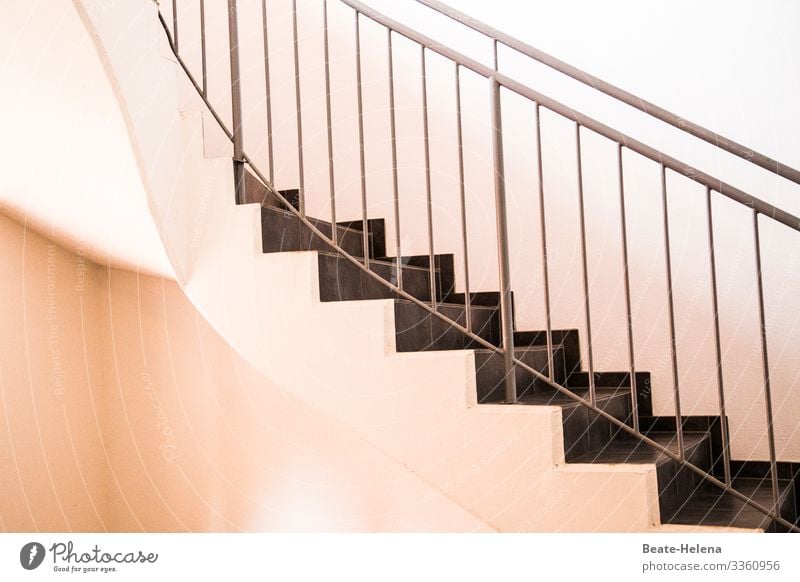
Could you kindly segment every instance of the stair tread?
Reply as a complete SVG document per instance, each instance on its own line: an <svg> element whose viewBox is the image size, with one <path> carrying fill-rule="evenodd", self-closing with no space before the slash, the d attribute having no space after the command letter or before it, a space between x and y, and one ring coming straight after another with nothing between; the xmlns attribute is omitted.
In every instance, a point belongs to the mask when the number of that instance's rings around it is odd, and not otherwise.
<svg viewBox="0 0 800 582"><path fill-rule="evenodd" d="M531 346L515 346L514 351L523 353L528 352L542 352L547 353L548 349L547 346L533 345ZM502 355L500 353L495 351L488 348L478 348L474 351L482 353L497 353L498 355ZM554 351L563 348L563 344L559 343L553 343L552 347Z"/></svg>
<svg viewBox="0 0 800 582"><path fill-rule="evenodd" d="M441 302L437 302L437 307L441 307L457 309L465 309L464 304L454 303ZM470 308L476 310L492 311L496 311L498 307L493 307L477 305L471 305ZM400 298L396 298L395 301L401 303L407 304L412 303L417 304L409 299ZM431 306L431 302L423 301L426 305ZM487 351L490 351L487 347Z"/></svg>
<svg viewBox="0 0 800 582"><path fill-rule="evenodd" d="M619 438L614 440L599 451L592 451L576 458L572 462L583 463L602 463L619 464L623 463L636 464L644 464L665 462L671 460L669 456L664 453L637 439L629 438ZM660 445L677 454L678 453L677 438L673 433L652 433L646 436ZM710 435L706 432L700 433L685 432L684 437L684 446L688 456L694 449L710 439Z"/></svg>
<svg viewBox="0 0 800 582"><path fill-rule="evenodd" d="M370 258L370 265L377 264L388 267L395 268L395 263L385 258ZM330 251L324 251L320 250L315 252L325 256L338 259L349 262L350 261L338 253ZM413 270L426 273L429 273L430 269L425 267L421 267L413 265L403 265L403 270ZM433 270L437 271L440 269L436 268ZM359 257L354 257L358 259Z"/></svg>
<svg viewBox="0 0 800 582"><path fill-rule="evenodd" d="M693 492L689 499L670 521L674 523L685 523L705 525L733 525L741 527L766 527L772 522L770 518L732 494L710 484L704 483ZM771 481L752 478L738 478L733 480L733 488L766 508L772 508L772 494ZM787 480L779 480L779 504L785 503L789 495L793 492L792 483Z"/></svg>
<svg viewBox="0 0 800 582"><path fill-rule="evenodd" d="M563 407L578 406L582 406L581 404L566 394L553 390L554 391L535 392L526 394L519 399L519 404L530 405L557 405ZM596 400L604 400L623 395L628 395L627 391L622 391L615 389L596 389ZM588 399L588 390L579 390L570 390L575 394L581 398Z"/></svg>
<svg viewBox="0 0 800 582"><path fill-rule="evenodd" d="M265 206L262 208L266 211L284 215L300 221L302 220L293 212L285 209L272 206ZM332 222L308 216L305 218L314 225L322 225L330 227ZM337 230L346 230L360 235L364 232L359 229L344 225L344 224L337 222Z"/></svg>

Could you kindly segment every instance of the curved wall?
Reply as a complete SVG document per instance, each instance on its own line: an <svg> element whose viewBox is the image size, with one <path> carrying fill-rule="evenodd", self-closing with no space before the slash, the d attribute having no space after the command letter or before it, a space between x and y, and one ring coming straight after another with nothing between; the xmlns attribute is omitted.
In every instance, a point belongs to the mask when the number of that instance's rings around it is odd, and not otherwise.
<svg viewBox="0 0 800 582"><path fill-rule="evenodd" d="M138 168L116 99L90 38L71 2L13 0L3 4L3 17L0 21L0 83L4 89L0 93L0 157L4 169L0 174L0 205L4 212L99 263L169 277L174 276L151 216Z"/></svg>

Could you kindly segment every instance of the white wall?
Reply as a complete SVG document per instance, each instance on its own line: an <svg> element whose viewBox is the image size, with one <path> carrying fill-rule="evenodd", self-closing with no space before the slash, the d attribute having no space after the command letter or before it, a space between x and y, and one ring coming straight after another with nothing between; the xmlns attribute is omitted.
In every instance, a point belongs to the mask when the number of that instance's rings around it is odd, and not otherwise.
<svg viewBox="0 0 800 582"><path fill-rule="evenodd" d="M463 1L456 6L560 58L795 167L800 167L799 122L792 109L800 97L800 54L794 29L799 7L789 2L771 2L754 9L741 3L674 4L658 13L624 1L600 6L586 2L536 3ZM726 392L736 458L766 458L751 215L716 195L713 205ZM672 173L668 179L673 282L683 414L717 414L718 406L715 370L704 189ZM626 151L624 155L628 243L637 369L653 371L655 414L673 414L659 166ZM622 286L619 203L615 145L586 131L582 135L595 369L624 370L628 366ZM501 69L544 93L791 212L800 213L800 188L681 134L506 51L500 51ZM503 94L506 166L513 279L520 329L543 329L544 314L533 106L513 95ZM551 304L554 327L584 329L573 124L543 110L542 128ZM800 245L797 234L761 219L771 376L781 459L800 459L793 420L800 398L792 389L800 362L797 354ZM469 73L462 74L469 257L473 290L497 289L487 84ZM419 48L396 36L394 42L402 254L427 253ZM435 251L455 252L458 271L462 269L455 126L453 65L435 54L427 59ZM361 218L352 10L335 1L330 1L331 75L336 196L339 220ZM367 192L369 215L387 217L390 254L394 242L385 30L363 18L361 30ZM298 2L306 192L309 214L328 217L329 207L322 57L321 1ZM279 188L297 187L295 108L290 1L268 1L276 181ZM239 1L246 147L267 174L261 2ZM488 64L492 46L474 33L466 33L409 2L376 2L369 4ZM216 104L227 112L227 64L215 58L218 69L209 84ZM208 54L225 52L227 36L216 32ZM190 37L198 32L185 25L181 33L183 52Z"/></svg>
<svg viewBox="0 0 800 582"><path fill-rule="evenodd" d="M151 217L136 162L115 97L93 45L71 3L39 0L4 2L0 30L0 160L0 208L48 236L102 264L134 269L169 277L174 277Z"/></svg>

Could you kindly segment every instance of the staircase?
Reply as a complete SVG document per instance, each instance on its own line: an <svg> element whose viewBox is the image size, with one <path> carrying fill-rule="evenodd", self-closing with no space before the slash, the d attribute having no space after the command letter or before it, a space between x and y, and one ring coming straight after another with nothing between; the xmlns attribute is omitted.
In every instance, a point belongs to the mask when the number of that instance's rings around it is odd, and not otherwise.
<svg viewBox="0 0 800 582"><path fill-rule="evenodd" d="M298 191L284 191L278 198L248 172L245 203L261 204L262 252L318 251L320 300L324 302L387 299L394 300L396 348L400 352L444 350L475 350L475 374L478 403L504 403L504 362L501 354L481 346L463 332L398 294L340 254L338 250L302 222L288 207L299 208ZM556 391L523 368L515 368L518 399L515 406L556 406L561 407L565 456L568 463L655 464L657 475L661 523L670 524L755 528L770 532L784 532L788 529L738 498L708 483L679 462L629 434L575 400ZM500 345L499 292L473 294L468 316L464 294L456 292L452 254L436 254L434 267L437 311L464 326L469 315L474 332L493 345ZM686 460L722 479L721 417L684 417L683 430ZM554 379L578 396L588 400L588 375L583 369L577 330L552 330ZM622 422L632 423L630 381L627 372L595 371L596 406ZM639 372L638 422L644 435L677 454L675 418L653 416L648 398L650 379L647 372ZM772 484L768 466L745 462L735 463L733 487L764 507L771 504ZM383 219L368 220L369 268L374 275L395 285L397 257L387 257ZM514 332L516 358L548 377L549 360L544 330ZM787 522L800 524L800 491L797 467L790 463L779 463L780 514ZM410 256L401 258L405 290L431 306L429 256ZM336 224L339 245L354 257L363 258L361 221ZM332 223L317 219L308 220L328 238L332 235Z"/></svg>
<svg viewBox="0 0 800 582"><path fill-rule="evenodd" d="M383 366L388 354L470 354L457 362L470 362L474 401L486 409L528 411L558 409L563 437L563 461L583 472L585 467L655 469L660 523L692 526L755 528L770 532L800 531L800 464L779 460L776 444L768 360L759 225L769 220L800 232L800 218L573 110L500 72L497 58L498 43L511 48L749 162L800 185L800 172L699 127L430 0L418 1L484 34L494 42L494 68L478 63L386 17L356 0L340 0L355 16L356 78L360 152L361 220L337 221L328 65L328 1L322 0L330 217L307 215L296 2L292 2L295 108L281 113L295 116L298 146L298 189L277 191L274 184L267 3L262 2L266 70L268 173L260 169L244 150L236 0L227 0L232 128L228 128L213 108L206 79L206 41L202 43L202 81L198 81L178 51L178 15L173 1L172 26L160 15L172 50L215 121L233 144L233 182L241 229L230 232L243 245L256 213L260 219L260 251L273 258L283 253L312 252L315 301L331 305L357 301L373 326L384 315L379 308L368 312L367 304L391 305L394 340L364 359L366 368ZM514 296L510 281L502 136L502 90L535 104L539 211L545 217L540 110L548 110L575 124L586 334L583 343L577 329L551 329L546 235L544 217L541 226L546 329L516 330ZM467 70L489 82L499 284L495 291L457 289L454 254L435 253L433 245L431 167L429 154L426 53L437 53L455 64L462 237L467 257L460 71ZM752 213L769 462L731 459L717 303L712 196L746 207ZM671 268L667 173L681 175L705 187L720 414L698 417L681 414ZM636 367L626 230L623 149L660 166L673 378L674 416L654 416L651 374ZM625 370L595 370L585 234L581 135L592 132L616 145L629 367ZM401 257L391 39L401 36L420 46L429 254ZM391 217L368 216L361 80L361 20L369 20L386 29L389 68L390 135L387 138L393 145L395 241L388 241L386 223ZM257 324L237 319L227 339L247 337L237 348L255 360ZM346 410L348 403L321 392L317 396L329 412ZM366 378L384 378L403 364L396 359ZM392 455L406 445L387 435L378 435ZM438 461L415 452L415 462L423 473ZM352 404L360 410L344 422L363 423L370 405ZM460 426L454 443L483 421ZM505 492L517 492L524 477L515 475ZM469 466L467 458L455 465L466 475L483 460ZM200 279L218 277L208 260ZM486 509L484 495L470 509L479 515ZM401 379L379 396L392 407L390 395ZM526 530L513 519L504 522L508 530ZM359 349L367 350L368 333L358 335ZM217 224L211 241L229 227ZM218 305L216 318L234 311ZM251 274L241 274L237 293ZM293 373L284 373L283 382L294 383ZM462 414L451 400L450 415ZM345 379L337 368L338 391ZM481 442L483 455L494 443ZM309 375L319 378L322 364ZM201 2L201 39L205 33ZM237 245L224 241L226 253ZM271 262L274 278L280 261Z"/></svg>

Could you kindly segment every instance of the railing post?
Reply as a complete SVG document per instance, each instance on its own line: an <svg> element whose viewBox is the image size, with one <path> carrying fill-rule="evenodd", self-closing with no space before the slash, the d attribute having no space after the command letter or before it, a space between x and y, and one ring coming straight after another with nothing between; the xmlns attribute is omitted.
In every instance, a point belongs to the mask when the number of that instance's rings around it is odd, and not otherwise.
<svg viewBox="0 0 800 582"><path fill-rule="evenodd" d="M362 240L363 262L365 267L369 268L370 260L369 228L366 183L365 146L364 127L361 50L360 23L359 12L355 11L354 16L355 50L356 68L357 110L359 155L362 231Z"/></svg>
<svg viewBox="0 0 800 582"><path fill-rule="evenodd" d="M176 53L178 50L178 17L177 0L172 0L172 4L173 36L173 43Z"/></svg>
<svg viewBox="0 0 800 582"><path fill-rule="evenodd" d="M403 290L403 273L401 239L398 169L396 126L395 92L394 81L394 65L392 31L387 26L388 69L390 128L392 175L392 189L395 231L396 275L396 282L398 289Z"/></svg>
<svg viewBox="0 0 800 582"><path fill-rule="evenodd" d="M201 62L202 84L202 94L204 98L208 99L207 68L207 55L206 40L205 36L206 32L205 13L205 0L200 0L199 8L200 14L200 25L201 47Z"/></svg>
<svg viewBox="0 0 800 582"><path fill-rule="evenodd" d="M490 79L490 100L492 113L492 142L498 254L499 276L500 281L502 346L504 359L504 378L505 398L508 403L517 403L517 398L514 353L513 320L510 275L510 268L506 201L505 194L500 87L496 79L493 75Z"/></svg>
<svg viewBox="0 0 800 582"><path fill-rule="evenodd" d="M542 267L546 331L546 338L548 370L548 378L553 381L555 378L550 301L547 240L545 200L543 174L543 159L541 129L541 117L540 104L536 103L535 111L536 115L537 168L540 218L540 237L542 253Z"/></svg>
<svg viewBox="0 0 800 582"><path fill-rule="evenodd" d="M269 39L268 20L266 0L262 0L262 35L264 62L265 88L266 121L267 137L267 158L269 169L269 181L271 185L275 184L273 142L272 102L270 72Z"/></svg>
<svg viewBox="0 0 800 582"><path fill-rule="evenodd" d="M296 108L296 121L298 156L298 162L299 210L302 217L305 217L304 167L304 157L301 100L300 75L299 68L299 48L298 33L297 4L296 0L292 0L292 22L293 44L295 100Z"/></svg>
<svg viewBox="0 0 800 582"><path fill-rule="evenodd" d="M679 373L677 357L677 340L675 324L674 303L672 270L669 221L669 210L667 194L667 179L665 166L661 164L661 173L662 207L663 217L666 279L667 286L668 314L670 341L670 354L672 367L673 385L673 395L676 425L676 437L680 458L684 459L685 453L681 406Z"/></svg>
<svg viewBox="0 0 800 582"><path fill-rule="evenodd" d="M457 136L460 209L462 244L464 259L465 310L466 330L472 333L472 326L469 260L469 247L467 231L467 216L465 175L464 164L463 129L462 107L461 100L460 67L456 62L455 71L455 80Z"/></svg>
<svg viewBox="0 0 800 582"><path fill-rule="evenodd" d="M581 125L576 122L576 147L578 190L579 212L582 272L584 299L584 312L586 329L589 400L592 405L596 405L596 394L594 372L590 300L590 293L588 269L585 210L585 203L583 179L583 172L581 138Z"/></svg>
<svg viewBox="0 0 800 582"><path fill-rule="evenodd" d="M244 165L242 119L242 109L240 79L239 50L237 7L236 0L228 0L228 20L231 87L232 117L232 130L234 174L236 199L237 203L242 204L246 202L244 179Z"/></svg>
<svg viewBox="0 0 800 582"><path fill-rule="evenodd" d="M753 210L753 221L755 256L755 263L757 283L759 316L760 336L764 387L765 407L769 455L773 510L780 517L779 491L776 448L769 363L767 341L763 277L761 261L761 251L758 212Z"/></svg>
<svg viewBox="0 0 800 582"><path fill-rule="evenodd" d="M332 240L334 245L338 245L338 232L336 214L334 163L332 127L330 69L329 41L328 20L328 7L327 0L323 0L323 35L325 78L326 108L328 171L331 210L330 211Z"/></svg>
<svg viewBox="0 0 800 582"><path fill-rule="evenodd" d="M731 485L730 448L730 441L728 429L723 377L718 298L716 270L716 259L713 224L711 189L706 187L707 223L710 264L712 308L714 320L715 356L716 362L718 397L720 412L720 422L723 459L724 483Z"/></svg>
<svg viewBox="0 0 800 582"><path fill-rule="evenodd" d="M620 208L621 239L623 266L623 275L624 289L629 366L629 378L631 398L631 410L632 426L637 434L639 432L638 403L638 394L636 378L635 356L633 332L633 321L632 317L628 251L624 180L623 167L623 144L618 142L617 153Z"/></svg>
<svg viewBox="0 0 800 582"><path fill-rule="evenodd" d="M426 55L425 47L421 45L422 104L423 116L423 148L425 172L425 180L427 211L428 244L429 256L429 283L431 303L435 311L437 307L437 296L435 252L434 242L433 209L431 179L429 130L429 110L428 105Z"/></svg>

